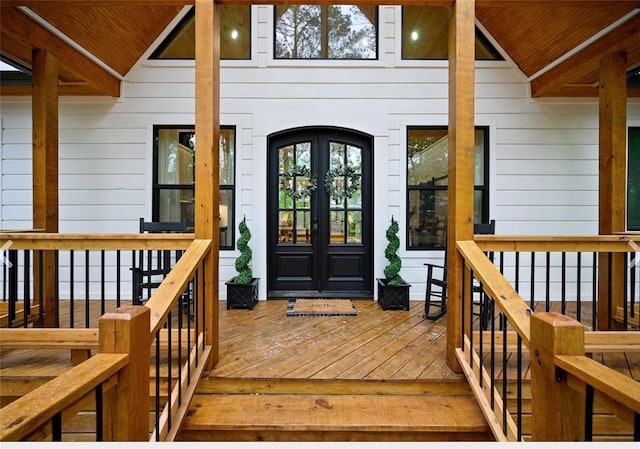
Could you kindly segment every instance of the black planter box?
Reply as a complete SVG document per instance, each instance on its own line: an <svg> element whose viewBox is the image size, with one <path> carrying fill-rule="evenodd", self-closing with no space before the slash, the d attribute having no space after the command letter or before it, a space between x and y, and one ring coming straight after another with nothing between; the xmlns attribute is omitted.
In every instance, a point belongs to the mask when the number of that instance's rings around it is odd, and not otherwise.
<svg viewBox="0 0 640 449"><path fill-rule="evenodd" d="M248 309L252 310L254 305L258 302L258 290L259 278L253 278L251 284L238 284L234 282L234 278L233 278L225 283L227 287L227 310L232 309Z"/></svg>
<svg viewBox="0 0 640 449"><path fill-rule="evenodd" d="M377 278L378 288L378 301L383 310L409 310L409 289L411 285L406 283L403 285L386 285L386 279L382 278Z"/></svg>

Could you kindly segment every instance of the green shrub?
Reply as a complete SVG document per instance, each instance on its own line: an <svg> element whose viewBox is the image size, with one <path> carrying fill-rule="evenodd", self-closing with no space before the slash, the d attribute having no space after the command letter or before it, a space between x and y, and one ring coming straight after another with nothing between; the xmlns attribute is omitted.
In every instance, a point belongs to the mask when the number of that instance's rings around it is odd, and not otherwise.
<svg viewBox="0 0 640 449"><path fill-rule="evenodd" d="M385 257L388 261L388 265L384 268L384 273L387 285L403 285L404 281L399 275L401 268L401 260L397 253L400 246L400 241L397 235L399 228L398 223L392 217L390 225L386 231L386 237L389 242L385 250Z"/></svg>
<svg viewBox="0 0 640 449"><path fill-rule="evenodd" d="M248 243L251 237L251 233L246 223L246 218L243 218L239 225L240 236L237 242L237 246L240 253L235 262L235 267L238 274L233 281L238 284L250 284L253 278L252 269L250 265L252 257L252 252L248 245Z"/></svg>

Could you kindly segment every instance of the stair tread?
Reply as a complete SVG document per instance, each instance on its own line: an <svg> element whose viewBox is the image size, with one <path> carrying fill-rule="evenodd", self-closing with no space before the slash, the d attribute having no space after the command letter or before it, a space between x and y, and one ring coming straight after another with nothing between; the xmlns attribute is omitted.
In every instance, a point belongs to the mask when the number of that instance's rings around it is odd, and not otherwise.
<svg viewBox="0 0 640 449"><path fill-rule="evenodd" d="M240 430L275 429L283 431L375 431L379 432L400 431L441 432L483 432L489 428L475 399L470 396L367 395L274 394L197 394L193 399L181 430Z"/></svg>

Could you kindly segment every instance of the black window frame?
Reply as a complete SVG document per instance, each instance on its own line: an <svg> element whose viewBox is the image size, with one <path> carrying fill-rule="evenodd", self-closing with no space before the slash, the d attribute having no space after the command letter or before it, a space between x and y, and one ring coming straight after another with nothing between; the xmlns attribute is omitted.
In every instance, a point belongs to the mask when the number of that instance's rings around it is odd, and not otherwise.
<svg viewBox="0 0 640 449"><path fill-rule="evenodd" d="M168 129L191 129L195 134L195 125L190 124L186 125L153 125L153 163L152 190L152 221L159 221L160 213L160 192L164 190L191 190L195 193L195 184L159 184L158 179L158 142L159 130ZM230 231L231 235L230 237L231 245L222 245L224 240L221 235L219 250L235 250L235 224L236 220L235 205L235 194L237 150L237 127L234 125L221 125L219 129L233 130L234 138L233 156L234 184L222 184L219 186L220 192L230 192L230 205L232 212L228 217L228 224L226 229L220 229L221 233Z"/></svg>
<svg viewBox="0 0 640 449"><path fill-rule="evenodd" d="M410 229L409 225L411 216L410 197L412 191L443 191L448 192L448 185L421 185L409 186L409 168L408 164L409 154L409 135L412 130L423 130L446 131L448 136L448 126L406 126L406 160L405 164L406 176L406 223L405 230L406 234L405 249L408 251L441 251L445 249L445 246L410 246ZM484 148L483 171L484 185L476 185L474 181L474 202L475 200L475 192L480 192L482 196L481 206L481 223L488 223L490 219L490 154L490 126L475 126L475 131L483 131L483 142ZM448 198L447 200L447 214L448 212Z"/></svg>
<svg viewBox="0 0 640 449"><path fill-rule="evenodd" d="M374 25L376 32L375 41L376 39L376 53L375 58L369 58L365 59L359 58L328 58L330 57L306 58L301 57L295 58L279 57L276 55L277 51L276 46L276 39L277 33L276 29L278 20L277 7L282 5L273 5L273 34L272 39L273 59L279 61L285 61L289 60L294 61L365 61L380 61L380 10L379 6L376 6L376 16ZM360 6L357 2L346 3L342 4L309 4L302 1L299 3L287 5L285 6Z"/></svg>

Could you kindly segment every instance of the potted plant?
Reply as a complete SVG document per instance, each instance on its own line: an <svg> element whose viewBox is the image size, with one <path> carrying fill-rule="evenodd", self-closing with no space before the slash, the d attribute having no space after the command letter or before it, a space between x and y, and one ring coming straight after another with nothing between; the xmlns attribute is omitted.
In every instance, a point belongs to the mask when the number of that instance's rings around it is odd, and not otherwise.
<svg viewBox="0 0 640 449"><path fill-rule="evenodd" d="M251 237L250 231L246 223L246 218L243 218L239 225L240 236L237 242L237 246L240 253L235 262L235 267L238 274L226 282L227 290L227 309L234 309L238 308L247 309L252 309L258 300L258 290L259 278L254 278L250 264L252 256L252 252L248 244Z"/></svg>
<svg viewBox="0 0 640 449"><path fill-rule="evenodd" d="M409 310L409 292L410 284L406 283L399 274L401 269L401 260L397 253L400 246L400 242L397 234L400 228L392 216L390 225L386 231L386 236L388 244L385 250L385 258L389 261L384 270L385 278L378 278L378 301L384 310L392 309L399 310Z"/></svg>

